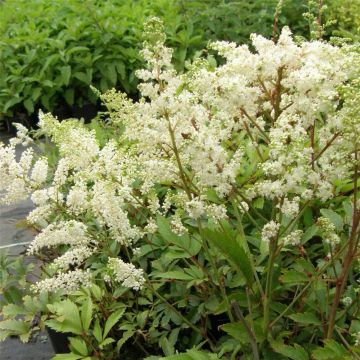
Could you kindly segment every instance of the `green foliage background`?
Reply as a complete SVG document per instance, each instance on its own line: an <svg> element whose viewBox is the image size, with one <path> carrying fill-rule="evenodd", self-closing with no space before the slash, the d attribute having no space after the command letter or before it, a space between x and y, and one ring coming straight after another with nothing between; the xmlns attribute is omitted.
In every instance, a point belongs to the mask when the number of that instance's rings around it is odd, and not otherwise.
<svg viewBox="0 0 360 360"><path fill-rule="evenodd" d="M135 96L137 92L137 81L134 74L135 70L142 67L142 60L139 53L143 23L148 16L157 15L164 21L168 39L168 45L176 49L174 55L174 64L177 70L183 70L186 59L193 57L196 52L204 48L209 40L229 40L239 42L247 42L252 31L271 36L271 26L277 0L262 1L176 0L115 0L109 1L83 0L7 0L0 4L0 11L2 18L0 24L0 114L14 116L18 111L30 114L40 108L50 111L64 104L71 106L96 101L89 87L90 83L102 91L115 87ZM304 31L305 24L301 17L303 11L302 6L295 6L291 0L284 7L284 15L280 18L281 25L290 22L295 31Z"/></svg>
<svg viewBox="0 0 360 360"><path fill-rule="evenodd" d="M143 23L148 16L155 15L163 20L167 33L168 45L175 49L173 62L177 71L182 71L187 60L202 54L208 42L212 40L227 40L239 43L247 43L252 32L271 37L273 20L278 0L240 0L236 1L226 0L82 0L6 0L0 3L0 119L5 116L31 115L40 108L52 112L59 107L95 103L96 99L89 87L90 83L103 92L113 87L124 91L133 97L137 97L137 81L134 71L142 67L142 60L139 53ZM327 35L333 34L348 37L359 38L360 16L360 0L330 0L323 2L328 6L327 17L339 19L338 23L329 29ZM288 24L296 35L308 36L308 25L302 14L307 11L308 0L284 0L278 28Z"/></svg>

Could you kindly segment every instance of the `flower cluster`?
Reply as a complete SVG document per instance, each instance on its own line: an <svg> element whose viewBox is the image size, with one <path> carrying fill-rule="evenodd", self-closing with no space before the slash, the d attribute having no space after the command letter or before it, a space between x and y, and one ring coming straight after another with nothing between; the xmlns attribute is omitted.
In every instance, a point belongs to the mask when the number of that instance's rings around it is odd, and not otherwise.
<svg viewBox="0 0 360 360"><path fill-rule="evenodd" d="M86 231L86 227L83 223L72 220L68 221L64 221L48 225L39 235L37 235L29 247L28 252L30 254L34 254L39 252L42 248L56 247L60 245L70 245L73 247L87 245L91 243L91 239L87 236Z"/></svg>
<svg viewBox="0 0 360 360"><path fill-rule="evenodd" d="M145 281L142 269L138 269L132 264L126 263L122 260L118 258L109 258L108 263L108 267L112 273L113 277L116 282L120 282L124 287L128 287L137 290L141 289Z"/></svg>
<svg viewBox="0 0 360 360"><path fill-rule="evenodd" d="M317 224L321 230L324 241L330 245L332 247L336 246L340 241L340 237L336 234L335 229L335 225L326 217L320 217L317 222Z"/></svg>
<svg viewBox="0 0 360 360"><path fill-rule="evenodd" d="M50 278L45 279L38 282L32 286L33 291L38 293L47 292L56 292L60 291L66 294L70 293L78 289L80 286L89 287L91 286L91 274L89 270L85 271L78 269L66 272L60 272Z"/></svg>
<svg viewBox="0 0 360 360"><path fill-rule="evenodd" d="M195 61L187 74L176 74L171 65L171 50L166 47L161 22L153 17L145 27L143 56L148 66L136 73L142 81L139 87L143 97L135 103L112 90L101 96L109 110L109 121L116 136L104 145L98 139L96 132L75 119L59 122L53 115L40 113L39 132L48 136L59 151L60 158L50 172L45 157L35 160L33 149L27 149L18 160L15 154L15 144L31 142L25 130L19 126L18 138L8 146L0 145L0 191L3 195L2 203L12 203L30 195L37 208L29 214L28 221L42 230L29 247L29 253L38 254L44 248L62 248L61 254L54 262L54 266L62 271L79 267L90 257L113 243L121 247L133 247L144 236L158 232L155 220L158 215L167 217L175 234L188 233L188 225L203 221L217 222L235 214L245 216L253 210L252 201L272 201L275 205L275 215L267 218L261 232L262 241L268 243L282 235L283 225L300 214L304 206L315 199L321 202L328 201L336 192L337 180L348 176L356 161L354 146L360 130L354 111L357 93L347 87L357 76L352 64L359 60L355 52L319 41L295 43L288 28L284 28L276 43L257 35L252 36L253 51L246 45L240 46L226 42L217 42L211 46L225 59L224 64L215 68L204 60ZM118 258L111 258L108 265L116 280L133 289L140 289L144 281L142 270ZM318 222L326 242L334 244L339 241L332 225L323 217ZM300 243L302 230L290 231L283 239L284 244L294 246ZM41 287L54 287L66 273L60 273Z"/></svg>
<svg viewBox="0 0 360 360"><path fill-rule="evenodd" d="M269 242L277 237L280 228L280 224L275 222L276 221L271 221L264 225L264 226L262 230L261 237L262 241L266 243L270 243Z"/></svg>

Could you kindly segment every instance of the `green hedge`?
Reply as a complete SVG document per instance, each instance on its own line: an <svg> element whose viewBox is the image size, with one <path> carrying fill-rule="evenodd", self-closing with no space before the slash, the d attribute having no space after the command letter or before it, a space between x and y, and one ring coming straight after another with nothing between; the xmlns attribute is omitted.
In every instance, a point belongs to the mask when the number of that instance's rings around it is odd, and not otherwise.
<svg viewBox="0 0 360 360"><path fill-rule="evenodd" d="M173 62L178 72L184 68L185 60L193 57L204 48L209 40L228 40L240 43L248 41L250 34L254 32L271 36L273 18L278 0L252 0L230 1L208 0L12 0L6 0L0 3L1 20L0 25L0 117L34 113L40 108L50 111L62 106L72 106L97 101L89 86L91 84L103 92L113 87L123 90L131 96L137 96L137 80L134 73L136 69L141 68L142 62L139 52L143 22L150 15L160 16L165 25L169 46L175 49ZM307 36L307 24L301 14L306 11L307 0L285 0L282 13L279 20L279 27L289 24L295 33Z"/></svg>

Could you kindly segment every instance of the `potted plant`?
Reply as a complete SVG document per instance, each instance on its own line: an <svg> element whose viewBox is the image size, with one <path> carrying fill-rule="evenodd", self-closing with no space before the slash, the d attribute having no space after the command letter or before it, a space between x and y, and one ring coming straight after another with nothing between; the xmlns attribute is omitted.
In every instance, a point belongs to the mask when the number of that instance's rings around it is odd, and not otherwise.
<svg viewBox="0 0 360 360"><path fill-rule="evenodd" d="M360 213L358 209L359 109L359 50L356 46L334 46L321 41L295 43L288 28L284 28L276 41L252 35L253 51L248 47L219 41L211 46L226 60L218 68L205 59L196 60L186 74L176 74L170 64L172 50L164 46L165 38L160 20L151 17L145 25L143 56L149 67L137 72L143 97L136 103L113 90L100 96L108 110L108 119L86 125L74 120L59 122L50 114L41 114L37 135L49 137L58 155L47 160L45 154L37 159L29 148L18 161L13 153L16 142L31 140L23 128L9 147L0 147L1 190L5 192L4 201L9 202L31 195L36 207L26 220L40 231L28 248L28 253L42 258L42 279L31 286L33 297L54 296L46 307L45 323L54 330L69 333L70 354L59 354L53 359L111 359L131 357L141 359L256 359L348 359L359 358L359 292L357 275Z"/></svg>

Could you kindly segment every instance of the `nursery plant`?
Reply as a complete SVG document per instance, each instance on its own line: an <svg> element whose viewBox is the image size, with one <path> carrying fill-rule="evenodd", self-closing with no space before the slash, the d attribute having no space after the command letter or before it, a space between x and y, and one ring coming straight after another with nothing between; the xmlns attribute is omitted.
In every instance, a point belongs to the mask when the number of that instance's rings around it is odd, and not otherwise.
<svg viewBox="0 0 360 360"><path fill-rule="evenodd" d="M19 300L19 309L31 302L38 321L57 331L69 333L70 354L57 354L53 359L166 359L171 360L210 359L360 359L359 243L360 233L359 187L360 75L360 50L358 45L332 45L320 40L294 42L290 29L284 26L279 37L269 39L255 34L251 36L251 47L223 41L210 45L224 59L221 66L200 57L181 75L171 65L172 50L166 46L163 25L158 18L150 18L145 25L142 54L147 66L136 73L140 81L141 99L135 102L122 93L112 90L100 96L108 111L88 126L75 119L60 122L49 113L40 113L39 130L31 135L19 124L18 135L8 146L0 145L0 156L2 203L12 203L30 196L36 207L26 220L38 233L26 252L41 260L41 279L30 286L25 297ZM6 303L2 309L1 333L3 338L12 334L21 335L25 341L41 325L31 326L31 316L16 317L21 311ZM54 149L50 158L34 150L33 138L41 136L50 141ZM14 150L20 143L31 144L17 160ZM24 328L24 336L17 324L30 324ZM46 310L41 299L48 295Z"/></svg>

